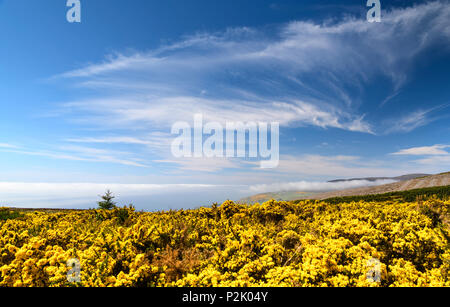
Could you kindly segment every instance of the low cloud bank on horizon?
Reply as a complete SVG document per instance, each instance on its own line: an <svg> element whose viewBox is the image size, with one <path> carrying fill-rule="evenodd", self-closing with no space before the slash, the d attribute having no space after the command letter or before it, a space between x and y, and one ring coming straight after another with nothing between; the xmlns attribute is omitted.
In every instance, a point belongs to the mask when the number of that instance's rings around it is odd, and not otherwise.
<svg viewBox="0 0 450 307"><path fill-rule="evenodd" d="M111 190L116 197L117 205L122 206L132 203L139 209L168 209L186 207L193 205L192 203L175 204L171 205L162 199L169 194L172 196L177 194L181 195L185 194L206 193L204 194L218 193L227 186L216 185L196 184L110 184L88 183L32 183L0 182L0 206L6 206L28 208L65 208L78 209L95 208L97 203L100 199L100 195L104 194L106 190Z"/></svg>
<svg viewBox="0 0 450 307"><path fill-rule="evenodd" d="M80 209L95 208L100 195L110 189L117 197L118 205L134 204L136 208L145 210L164 209L195 208L204 205L210 205L215 202L220 202L230 199L236 200L253 193L285 191L294 191L317 192L378 185L396 182L395 180L378 180L374 181L362 180L341 182L310 182L304 181L287 183L265 184L248 186L240 185L177 184L102 184L80 183L24 183L0 182L0 206L5 206L29 208L63 208ZM206 203L202 200L194 198L190 202L186 202L186 195L201 195L210 199L210 203ZM177 200L168 202L166 196L169 194Z"/></svg>
<svg viewBox="0 0 450 307"><path fill-rule="evenodd" d="M367 180L357 180L337 182L312 182L304 181L285 183L266 184L258 185L254 185L250 187L250 191L257 193L287 191L317 192L321 192L339 190L371 186L375 186L397 182L396 180L384 179L380 180L371 181Z"/></svg>

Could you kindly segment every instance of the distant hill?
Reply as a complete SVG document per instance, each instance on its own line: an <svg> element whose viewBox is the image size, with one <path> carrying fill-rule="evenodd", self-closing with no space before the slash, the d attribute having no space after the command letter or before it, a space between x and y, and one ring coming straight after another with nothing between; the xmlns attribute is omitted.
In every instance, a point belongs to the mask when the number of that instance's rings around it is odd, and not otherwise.
<svg viewBox="0 0 450 307"><path fill-rule="evenodd" d="M403 181L428 176L430 176L430 174L408 174L406 175L394 177L374 177L360 178L344 179L340 179L328 181L329 182L340 182L357 181L364 180L372 182L379 180L390 180Z"/></svg>
<svg viewBox="0 0 450 307"><path fill-rule="evenodd" d="M337 197L329 198L322 200L328 203L333 204L347 203L364 201L365 202L388 202L392 201L409 202L413 202L419 200L425 200L431 197L436 197L441 200L450 198L450 185L444 186L422 188L404 191L391 192L387 193L366 195ZM293 203L299 203L305 200L297 200Z"/></svg>
<svg viewBox="0 0 450 307"><path fill-rule="evenodd" d="M260 203L273 199L279 201L289 201L303 199L324 199L336 197L357 195L378 194L412 189L417 188L439 186L439 183L445 183L445 180L431 179L435 176L442 176L440 175L419 174L410 174L394 177L368 177L362 178L340 179L332 180L327 182L334 183L356 181L363 181L374 182L380 180L395 180L397 182L386 185L356 188L346 190L313 192L295 191L288 191L270 192L253 195L239 200L238 203L245 203L249 204ZM408 182L415 179L422 183L413 182L413 183ZM352 194L354 193L362 193L360 194ZM399 187L403 190L398 190Z"/></svg>
<svg viewBox="0 0 450 307"><path fill-rule="evenodd" d="M313 199L318 199L322 200L336 197L353 196L360 196L367 195L380 194L403 191L425 188L444 186L450 185L450 172L436 175L431 175L408 180L401 181L389 184L368 187L349 189L344 190L327 192L323 193L318 193L311 198Z"/></svg>

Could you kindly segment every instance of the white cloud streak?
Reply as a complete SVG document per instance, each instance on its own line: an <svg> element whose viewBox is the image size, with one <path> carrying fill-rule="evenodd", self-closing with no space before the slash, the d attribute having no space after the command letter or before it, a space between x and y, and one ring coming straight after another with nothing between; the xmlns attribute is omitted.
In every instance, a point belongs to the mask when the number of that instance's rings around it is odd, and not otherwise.
<svg viewBox="0 0 450 307"><path fill-rule="evenodd" d="M291 191L314 192L319 192L339 190L345 189L379 185L392 183L397 181L393 180L378 180L374 181L362 180L353 180L355 181L333 182L314 182L302 181L296 182L278 183L272 184L254 185L250 187L250 191L254 193L266 193L270 192Z"/></svg>
<svg viewBox="0 0 450 307"><path fill-rule="evenodd" d="M271 171L273 173L296 175L298 177L323 177L325 178L346 176L364 178L365 177L377 177L396 176L408 173L408 168L401 165L390 166L385 163L385 161L378 161L364 160L357 156L347 156L343 155L337 156L329 156L306 154L308 155L295 156L285 155L281 157L278 168ZM249 164L254 164L256 169L257 164L252 162Z"/></svg>
<svg viewBox="0 0 450 307"><path fill-rule="evenodd" d="M397 156L411 156L413 157L422 156L422 158L411 161L419 165L423 166L440 171L448 171L448 167L450 167L450 152L445 149L450 148L450 145L438 144L436 145L430 146L414 147L406 149L403 149L390 155Z"/></svg>
<svg viewBox="0 0 450 307"><path fill-rule="evenodd" d="M17 146L12 144L4 143L0 143L0 148L15 149L20 148Z"/></svg>
<svg viewBox="0 0 450 307"><path fill-rule="evenodd" d="M149 167L143 161L131 156L131 154L112 150L108 150L78 146L65 146L67 147L62 147L58 150L48 151L50 150L32 150L26 149L0 148L0 152L8 152L22 155L37 156L61 160L80 161L91 162L110 163L136 167ZM127 156L129 157L122 157Z"/></svg>
<svg viewBox="0 0 450 307"><path fill-rule="evenodd" d="M436 156L432 156L417 160L416 162L420 164L434 166L438 166L442 168L447 168L446 171L448 171L448 169L450 166L450 154L446 154L448 155Z"/></svg>
<svg viewBox="0 0 450 307"><path fill-rule="evenodd" d="M177 159L155 160L154 162L176 165L178 170L182 171L186 171L207 172L212 173L228 169L237 169L243 166L237 159L221 158L183 158L181 159Z"/></svg>
<svg viewBox="0 0 450 307"><path fill-rule="evenodd" d="M414 148L404 149L399 151L395 153L392 153L392 155L410 155L414 156L429 155L450 155L448 154L450 153L443 149L450 148L450 145L435 145L433 146L413 147Z"/></svg>
<svg viewBox="0 0 450 307"><path fill-rule="evenodd" d="M443 106L438 107L427 110L419 110L398 118L393 118L386 121L386 126L390 127L385 130L385 134L396 133L405 133L410 132L418 128L426 125L441 117L442 116L436 116L435 114L437 110L442 108Z"/></svg>
<svg viewBox="0 0 450 307"><path fill-rule="evenodd" d="M168 128L172 124L178 121L192 121L194 114L203 114L204 120L222 123L239 121L244 122L279 122L282 126L303 125L311 125L323 128L338 128L353 131L372 133L369 125L363 121L362 117L355 118L345 112L332 108L326 111L315 105L302 101L296 100L289 103L283 102L267 102L263 103L250 101L237 101L208 99L184 96L159 99L146 98L148 99L124 98L117 100L93 100L69 103L65 105L71 108L75 107L84 111L96 114L103 113L107 118L95 117L89 117L86 121L95 121L110 127L119 125L131 127L136 125L143 129L149 129L157 124L159 128Z"/></svg>

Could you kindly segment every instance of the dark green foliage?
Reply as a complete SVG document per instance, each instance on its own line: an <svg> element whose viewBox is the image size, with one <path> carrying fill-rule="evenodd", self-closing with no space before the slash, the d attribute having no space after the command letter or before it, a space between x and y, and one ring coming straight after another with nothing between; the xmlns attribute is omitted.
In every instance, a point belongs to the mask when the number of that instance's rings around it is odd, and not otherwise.
<svg viewBox="0 0 450 307"><path fill-rule="evenodd" d="M131 218L130 214L135 212L135 209L133 205L131 204L130 203L129 207L117 208L114 210L114 214L118 219L120 224L123 225L129 222L130 218Z"/></svg>
<svg viewBox="0 0 450 307"><path fill-rule="evenodd" d="M393 192L382 194L369 195L357 196L350 196L330 198L323 201L331 204L335 204L344 203L364 201L369 202L377 202L396 201L413 202L417 200L424 200L431 197L435 196L441 199L445 199L450 197L450 186L444 186L440 187L423 188L405 191L397 192ZM300 201L296 201L297 203Z"/></svg>
<svg viewBox="0 0 450 307"><path fill-rule="evenodd" d="M23 216L24 215L17 211L13 211L8 208L0 208L0 220L6 220L19 218Z"/></svg>
<svg viewBox="0 0 450 307"><path fill-rule="evenodd" d="M112 201L115 198L110 190L109 190L104 194L106 195L101 196L102 200L103 201L98 202L98 205L100 209L110 210L114 208L115 208L116 203Z"/></svg>

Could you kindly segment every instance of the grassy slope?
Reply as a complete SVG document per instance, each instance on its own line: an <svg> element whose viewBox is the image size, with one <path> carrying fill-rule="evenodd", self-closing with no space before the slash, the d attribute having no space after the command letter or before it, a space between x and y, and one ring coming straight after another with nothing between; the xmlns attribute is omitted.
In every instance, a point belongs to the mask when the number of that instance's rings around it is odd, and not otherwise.
<svg viewBox="0 0 450 307"><path fill-rule="evenodd" d="M450 185L450 173L443 173L441 174L428 176L405 181L397 182L389 184L376 186L359 188L342 190L338 191L323 193L315 195L314 198L323 200L324 199L352 196L362 196L369 195L382 194L405 191L413 190L417 189L437 187L441 187Z"/></svg>
<svg viewBox="0 0 450 307"><path fill-rule="evenodd" d="M325 202L334 204L343 203L363 201L374 201L378 202L393 201L399 201L412 202L418 199L424 199L436 196L441 199L445 199L450 197L450 186L443 186L441 187L436 187L416 189L404 191L386 193L382 194L361 195L351 196L335 197L329 198L324 200ZM293 203L298 203L302 200L297 200Z"/></svg>

